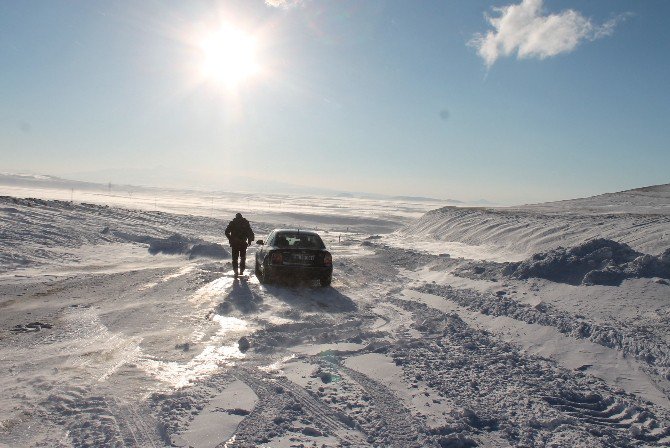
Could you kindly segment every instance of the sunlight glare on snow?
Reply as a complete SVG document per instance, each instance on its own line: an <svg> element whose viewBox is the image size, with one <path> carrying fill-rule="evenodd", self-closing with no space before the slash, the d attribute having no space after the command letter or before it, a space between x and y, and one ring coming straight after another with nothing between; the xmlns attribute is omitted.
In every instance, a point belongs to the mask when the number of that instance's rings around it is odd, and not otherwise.
<svg viewBox="0 0 670 448"><path fill-rule="evenodd" d="M208 341L203 351L186 363L181 363L174 361L167 362L149 358L144 361L143 366L145 370L159 380L169 384L176 389L182 388L194 381L214 373L219 367L227 365L234 365L235 360L243 359L246 355L240 351L237 341L242 335L250 331L248 322L234 317L215 315L211 319L219 325L217 333Z"/></svg>
<svg viewBox="0 0 670 448"><path fill-rule="evenodd" d="M178 389L182 388L194 381L204 377L218 370L221 365L234 365L234 361L246 357L243 353L239 351L237 343L230 345L217 347L214 345L208 345L202 352L187 363L183 364L175 361L166 362L158 360L150 359L145 360L144 365L145 370L161 381L170 384L173 388Z"/></svg>
<svg viewBox="0 0 670 448"><path fill-rule="evenodd" d="M248 330L248 323L238 318L216 315L211 319L218 323L220 328L217 332L208 342L202 352L186 363L181 363L173 361L168 362L152 359L146 359L144 363L145 370L161 381L169 384L176 389L183 388L193 381L205 377L214 372L222 365L234 365L235 360L241 359L246 356L239 350L238 343L230 340L236 340Z"/></svg>
<svg viewBox="0 0 670 448"><path fill-rule="evenodd" d="M158 282L149 282L139 287L138 290L141 291L149 290L149 289L153 288L158 285Z"/></svg>
<svg viewBox="0 0 670 448"><path fill-rule="evenodd" d="M273 315L271 315L267 317L267 322L270 324L275 325L279 325L290 324L295 322L295 320L286 318L279 316Z"/></svg>
<svg viewBox="0 0 670 448"><path fill-rule="evenodd" d="M233 286L234 278L223 276L207 284L196 291L188 300L192 303L200 303L219 297L228 289Z"/></svg>
<svg viewBox="0 0 670 448"><path fill-rule="evenodd" d="M146 359L143 365L146 371L161 381L169 384L176 389L184 387L193 381L211 374L223 365L234 365L234 361L246 357L238 348L237 339L251 331L249 322L235 317L214 314L211 318L219 327L216 333L208 340L202 352L186 363L181 363L173 361L167 362L154 359ZM223 276L210 282L195 292L188 300L193 304L199 304L219 298L233 285L234 277ZM206 333L198 330L190 340L201 341Z"/></svg>
<svg viewBox="0 0 670 448"><path fill-rule="evenodd" d="M194 266L186 266L173 273L165 276L156 282L149 282L143 285L138 288L139 291L144 291L156 287L159 283L163 283L175 278L185 275L194 270Z"/></svg>
<svg viewBox="0 0 670 448"><path fill-rule="evenodd" d="M166 276L161 279L162 283L163 282L185 275L193 270L195 268L192 266L187 266L180 269L176 272Z"/></svg>
<svg viewBox="0 0 670 448"><path fill-rule="evenodd" d="M269 365L265 366L259 366L258 369L262 371L267 372L280 371L284 364L290 361L296 357L295 353L290 355L286 356L275 362Z"/></svg>
<svg viewBox="0 0 670 448"><path fill-rule="evenodd" d="M220 326L220 330L221 334L233 331L239 331L243 330L248 327L248 323L245 321L234 317L215 315L214 314L213 321L217 322Z"/></svg>

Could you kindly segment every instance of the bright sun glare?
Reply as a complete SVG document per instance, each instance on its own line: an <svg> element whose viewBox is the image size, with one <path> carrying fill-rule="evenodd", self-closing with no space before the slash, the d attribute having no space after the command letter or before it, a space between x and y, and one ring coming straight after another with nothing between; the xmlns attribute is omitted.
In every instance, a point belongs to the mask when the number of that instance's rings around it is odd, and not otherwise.
<svg viewBox="0 0 670 448"><path fill-rule="evenodd" d="M203 56L202 67L202 74L207 80L215 82L230 89L235 87L242 82L256 75L259 71L259 66L256 59L257 45L256 39L249 34L228 25L224 25L205 37L200 44Z"/></svg>

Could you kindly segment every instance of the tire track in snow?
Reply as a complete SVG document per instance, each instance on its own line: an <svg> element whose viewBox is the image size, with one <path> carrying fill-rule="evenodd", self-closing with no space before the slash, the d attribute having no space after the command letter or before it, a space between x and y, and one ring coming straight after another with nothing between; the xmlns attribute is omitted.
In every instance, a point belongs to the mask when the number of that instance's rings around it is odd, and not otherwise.
<svg viewBox="0 0 670 448"><path fill-rule="evenodd" d="M415 289L416 291L435 295L451 301L472 311L487 315L508 317L531 324L537 324L556 328L560 332L578 339L585 339L608 348L616 349L641 361L653 368L670 368L670 347L644 333L636 333L605 324L599 324L556 309L545 304L542 309L518 302L512 298L481 294L472 290L458 289L445 285L426 284Z"/></svg>
<svg viewBox="0 0 670 448"><path fill-rule="evenodd" d="M343 373L352 380L359 384L370 397L371 404L379 414L384 424L384 428L378 435L383 441L383 446L404 448L408 447L424 447L435 446L422 435L428 434L428 429L413 418L411 414L390 389L357 371L341 365L336 365L337 370Z"/></svg>
<svg viewBox="0 0 670 448"><path fill-rule="evenodd" d="M543 397L549 404L567 414L588 424L627 430L636 438L645 442L659 442L664 438L670 436L670 427L662 427L658 422L648 411L626 403L612 396L604 396L598 393L577 393L570 390L560 392L559 396L549 396Z"/></svg>
<svg viewBox="0 0 670 448"><path fill-rule="evenodd" d="M349 426L345 424L337 413L326 404L313 397L301 387L284 378L276 378L258 371L253 371L246 369L241 369L234 374L239 379L247 384L259 396L259 402L249 416L240 423L233 440L221 443L218 447L231 446L248 446L252 444L265 443L279 432L289 429L286 423L290 423L289 419L295 420L302 415L308 416L321 431L334 436L338 438L343 446L365 446L364 438Z"/></svg>
<svg viewBox="0 0 670 448"><path fill-rule="evenodd" d="M116 419L127 447L142 447L159 448L167 444L160 436L158 432L158 423L149 414L146 410L139 410L136 405L128 401L112 397L105 400L107 405Z"/></svg>
<svg viewBox="0 0 670 448"><path fill-rule="evenodd" d="M497 433L514 445L520 443L531 446L554 437L579 437L595 446L638 446L643 442L662 447L668 436L670 415L665 410L608 387L601 381L577 371L570 371L559 367L552 361L523 353L512 345L498 340L489 333L471 328L455 314L445 314L422 303L397 299L392 302L412 311L416 318L416 326L426 337L412 341L406 341L407 346L391 347L391 356L403 369L409 381L419 378L463 409L460 416L448 430L452 432L459 428L472 435L490 431Z"/></svg>
<svg viewBox="0 0 670 448"><path fill-rule="evenodd" d="M64 391L60 390L53 391L43 405L50 411L49 413L57 423L67 428L68 435L74 447L104 447L123 448L126 444L117 420L109 407L105 396L91 395L87 388L79 387L71 387Z"/></svg>

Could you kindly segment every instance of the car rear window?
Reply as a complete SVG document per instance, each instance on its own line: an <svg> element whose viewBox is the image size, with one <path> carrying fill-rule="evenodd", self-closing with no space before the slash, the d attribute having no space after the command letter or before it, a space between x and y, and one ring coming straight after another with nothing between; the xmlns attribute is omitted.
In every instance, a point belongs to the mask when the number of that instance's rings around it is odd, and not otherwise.
<svg viewBox="0 0 670 448"><path fill-rule="evenodd" d="M281 248L295 248L318 249L324 249L325 245L319 236L314 234L308 234L296 232L285 232L283 233L278 233L275 237L274 245Z"/></svg>

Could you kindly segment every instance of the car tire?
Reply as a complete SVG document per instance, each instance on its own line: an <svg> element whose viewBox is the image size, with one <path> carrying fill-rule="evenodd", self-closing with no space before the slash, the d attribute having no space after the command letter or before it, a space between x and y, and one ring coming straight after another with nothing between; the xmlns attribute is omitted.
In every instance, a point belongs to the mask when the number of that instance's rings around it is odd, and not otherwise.
<svg viewBox="0 0 670 448"><path fill-rule="evenodd" d="M261 272L259 268L260 274L258 277L260 283L265 284L271 283L270 282L270 277L268 265L264 262L262 271Z"/></svg>
<svg viewBox="0 0 670 448"><path fill-rule="evenodd" d="M326 287L330 286L332 281L332 277L330 276L322 278L319 279L320 284L322 287Z"/></svg>

